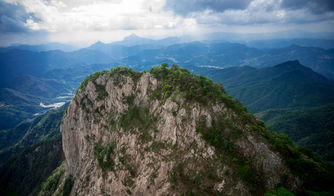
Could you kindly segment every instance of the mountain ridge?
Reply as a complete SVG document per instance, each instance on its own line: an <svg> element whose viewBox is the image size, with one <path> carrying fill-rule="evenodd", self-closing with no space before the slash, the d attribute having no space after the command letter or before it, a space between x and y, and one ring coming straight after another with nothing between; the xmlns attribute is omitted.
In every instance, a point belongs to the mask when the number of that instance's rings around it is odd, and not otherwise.
<svg viewBox="0 0 334 196"><path fill-rule="evenodd" d="M325 104L332 103L334 99L334 81L323 76L300 64L299 61L290 61L271 67L259 69L253 69L241 67L235 68L229 68L222 70L209 71L205 74L217 81L223 83L229 93L241 101L253 112L259 112L267 109L274 108L317 106Z"/></svg>
<svg viewBox="0 0 334 196"><path fill-rule="evenodd" d="M317 153L325 159L325 160L332 161L334 160L333 149L333 143L334 133L333 129L334 109L334 104L327 105L300 109L272 109L261 112L256 114L256 116L264 121L266 125L269 129L289 135L298 145L309 148L313 151Z"/></svg>
<svg viewBox="0 0 334 196"><path fill-rule="evenodd" d="M72 194L84 195L92 193L127 194L163 194L168 193L210 194L225 193L229 195L258 195L283 185L294 191L300 191L304 188L313 190L320 183L323 188L328 186L326 179L332 178L326 174L328 166L312 155L301 151L286 137L269 132L239 103L230 98L220 86L201 76L192 75L189 71L175 66L169 68L164 64L147 72L138 72L125 68L118 68L93 74L84 80L65 114L61 127L63 138L63 147L67 164L67 171L73 180ZM318 172L313 163L324 169L325 173ZM315 177L312 179L308 178L309 174ZM310 169L303 171L306 166Z"/></svg>

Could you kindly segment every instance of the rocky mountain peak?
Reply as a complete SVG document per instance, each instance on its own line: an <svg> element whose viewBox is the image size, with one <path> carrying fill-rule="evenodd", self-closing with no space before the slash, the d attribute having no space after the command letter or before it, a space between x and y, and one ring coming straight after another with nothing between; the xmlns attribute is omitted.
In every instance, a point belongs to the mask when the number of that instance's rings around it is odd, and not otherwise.
<svg viewBox="0 0 334 196"><path fill-rule="evenodd" d="M304 182L291 171L291 167L286 163L285 148L279 146L278 142L287 140L266 130L261 122L257 121L241 104L227 95L221 86L204 77L195 75L184 69L177 66L168 67L164 64L145 72L136 72L130 69L121 67L93 74L84 81L70 105L64 117L61 127L64 153L66 158L67 172L75 179L71 195L168 195L196 194L203 195L260 195L268 190L283 186L291 190L298 190Z"/></svg>

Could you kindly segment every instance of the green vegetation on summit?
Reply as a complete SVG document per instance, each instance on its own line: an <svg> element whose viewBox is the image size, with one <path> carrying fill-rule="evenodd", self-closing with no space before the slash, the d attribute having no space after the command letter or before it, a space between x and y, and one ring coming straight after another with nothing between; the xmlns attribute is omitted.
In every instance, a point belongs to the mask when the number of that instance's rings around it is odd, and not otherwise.
<svg viewBox="0 0 334 196"><path fill-rule="evenodd" d="M167 161L173 159L176 163L169 172L168 177L172 190L181 190L193 194L214 194L214 190L205 188L216 181L220 181L222 177L213 172L226 165L229 169L222 174L226 179L241 180L254 195L259 194L273 195L278 194L294 195L291 191L298 194L307 195L323 191L329 194L332 189L331 183L334 179L334 167L303 148L298 147L287 135L271 132L237 101L227 95L222 86L204 77L193 74L186 70L175 65L169 67L165 63L146 72L136 72L128 68L120 67L107 71L99 72L87 77L81 85L70 107L73 113L65 115L65 140L76 136L72 134L85 135L86 146L92 145L96 166L103 171L103 176L124 169L130 173L122 182L125 187L132 188L136 186L136 178L142 174L137 171L130 160L122 167L125 153L129 153L128 146L119 146L113 141L94 139L101 136L109 137L117 135L117 141L133 136L138 139L136 151L144 150L134 156L149 152L160 154L165 149L174 154L164 155ZM209 112L196 118L196 131L204 141L215 149L215 159L206 160L210 170L202 169L200 160L183 157L177 143L173 145L157 140L156 136L161 130L157 129L160 122L160 129L164 122L161 118L168 116L168 120L174 118L186 125L190 123L189 116L195 106L195 111L208 110ZM245 146L252 136L257 146L259 141L273 152L278 153L286 166L293 172L282 177L277 190L266 190L265 185L269 178L263 174L261 161L265 159L264 155L254 154L258 149L252 150ZM84 118L95 125L99 131L91 133L85 128L73 127L78 121L74 113L79 110L73 107L80 107ZM106 106L100 103L109 103L111 94L118 95L119 102L112 102L113 107L126 108L119 114L108 111ZM156 78L155 88L147 87L147 91L139 88L137 84L142 82L144 76L148 78ZM175 104L176 109L170 111L171 115L165 112L163 117L156 113L152 113L153 102L155 107L170 107ZM297 176L301 181L298 188L290 191L280 186L290 187L291 176ZM138 100L138 93L147 92L148 101ZM69 146L74 144L66 144L64 149L70 153L74 153ZM186 111L185 116L180 117L179 113L182 108ZM128 88L132 90L129 95L124 95ZM78 157L74 164L79 164L82 160ZM71 168L74 175L78 168ZM196 161L200 161L198 165L190 164ZM196 144L190 147L196 151ZM220 104L225 110L218 109ZM178 137L183 137L180 130ZM109 114L108 118L101 114ZM111 87L115 92L108 91ZM214 109L221 112L216 114ZM77 126L86 126L79 123ZM109 124L103 124L105 120ZM152 177L158 175L153 173ZM70 161L74 161L71 156ZM216 165L211 165L214 161Z"/></svg>

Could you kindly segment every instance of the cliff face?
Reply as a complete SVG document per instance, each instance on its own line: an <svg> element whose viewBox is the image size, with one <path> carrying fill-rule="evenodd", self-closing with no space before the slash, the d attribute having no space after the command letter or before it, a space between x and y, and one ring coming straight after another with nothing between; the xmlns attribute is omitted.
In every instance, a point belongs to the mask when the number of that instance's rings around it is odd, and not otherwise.
<svg viewBox="0 0 334 196"><path fill-rule="evenodd" d="M192 75L186 70L176 67L168 69L162 66L153 69L149 72L140 73L124 68L117 68L111 71L96 73L85 80L72 101L65 115L61 126L63 145L67 166L67 171L75 179L71 194L76 195L178 195L195 193L201 195L260 195L270 189L274 189L282 185L292 190L298 189L301 185L299 178L291 174L281 154L273 150L273 146L267 141L265 128L239 104L226 95L221 87L202 77Z"/></svg>

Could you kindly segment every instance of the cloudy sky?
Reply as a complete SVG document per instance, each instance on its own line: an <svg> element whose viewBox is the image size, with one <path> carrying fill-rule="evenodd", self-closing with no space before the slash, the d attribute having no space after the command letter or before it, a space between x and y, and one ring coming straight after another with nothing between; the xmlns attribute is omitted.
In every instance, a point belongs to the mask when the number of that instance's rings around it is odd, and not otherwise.
<svg viewBox="0 0 334 196"><path fill-rule="evenodd" d="M6 45L14 43L26 43L35 44L49 42L80 43L88 44L97 41L112 42L120 39L132 33L145 37L158 38L187 35L200 36L210 32L251 33L268 33L285 31L334 32L334 0L328 0L0 0L0 45Z"/></svg>

